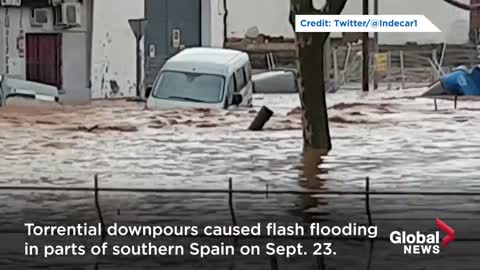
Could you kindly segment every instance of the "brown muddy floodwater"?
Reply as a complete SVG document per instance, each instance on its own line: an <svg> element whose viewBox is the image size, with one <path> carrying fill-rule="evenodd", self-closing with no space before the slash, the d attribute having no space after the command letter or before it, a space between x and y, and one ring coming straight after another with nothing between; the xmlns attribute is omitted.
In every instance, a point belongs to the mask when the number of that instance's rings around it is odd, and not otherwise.
<svg viewBox="0 0 480 270"><path fill-rule="evenodd" d="M320 167L318 181L305 183L301 173L301 126L297 95L257 95L254 100L255 107L250 110L224 111L195 110L189 111L146 111L142 104L122 101L99 101L89 106L65 107L46 109L2 108L0 115L0 186L16 186L93 187L93 175L99 174L100 187L150 188L228 188L228 177L233 177L235 189L264 190L267 184L270 190L300 190L305 187L329 190L364 191L366 176L371 178L371 191L427 191L480 192L480 102L471 100L460 100L456 111L452 101L438 100L439 111L434 111L433 100L417 98L425 89L374 92L367 95L352 90L328 95L333 149ZM104 194L100 199L106 222L128 222L139 220L144 223L182 222L196 218L208 222L209 216L222 215L230 221L227 201L224 196L115 194ZM480 198L459 196L434 198L409 196L399 197L372 197L371 210L375 224L386 227L406 219L419 218L407 225L412 231L421 228L434 229L434 217L438 216L457 224L459 234L480 233ZM289 217L292 221L310 219L328 222L366 222L365 207L362 197L278 195L256 196L235 196L238 221L255 220L255 214L270 218ZM23 230L17 225L29 221L53 223L97 222L97 217L92 194L0 191L1 230ZM274 110L275 114L262 132L249 132L247 128L263 104ZM388 257L379 243L374 263ZM462 260L478 263L478 256L473 253L462 256ZM345 250L366 246L345 245ZM424 263L441 263L427 258ZM342 259L339 265L353 263Z"/></svg>

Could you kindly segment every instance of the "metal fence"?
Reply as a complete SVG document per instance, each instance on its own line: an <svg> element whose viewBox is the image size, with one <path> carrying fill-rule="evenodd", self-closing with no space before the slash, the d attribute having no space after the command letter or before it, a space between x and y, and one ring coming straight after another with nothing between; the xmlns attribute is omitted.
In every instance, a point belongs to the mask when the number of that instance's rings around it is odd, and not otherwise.
<svg viewBox="0 0 480 270"><path fill-rule="evenodd" d="M237 225L238 221L235 214L234 203L234 194L262 195L266 197L283 194L292 195L361 196L365 198L365 213L368 218L368 226L374 226L373 216L371 210L371 197L376 196L424 196L429 197L433 196L444 197L452 196L457 197L480 197L480 192L443 192L423 191L419 192L403 191L372 191L370 188L370 177L365 177L365 187L364 191L344 191L322 190L274 190L270 189L269 185L265 185L265 190L234 189L233 178L228 178L228 189L158 189L136 188L103 188L99 186L99 177L95 174L92 187L51 187L29 186L0 186L0 191L19 192L29 191L48 192L93 192L96 210L99 222L102 226L102 241L105 241L105 224L99 199L100 192L117 193L167 194L228 194L228 205L233 225ZM325 239L363 241L369 241L370 248L367 267L368 270L371 264L374 247L376 241L390 241L389 237L379 237L372 239L365 237L349 238L343 237L327 237L299 236L298 239ZM276 256L269 256L268 259L272 270L279 270L279 263ZM319 269L326 269L324 256L316 256L316 262ZM455 241L460 242L480 242L480 237L473 237L469 238L456 238ZM22 231L4 231L0 233L25 233ZM242 236L234 237L235 245ZM96 263L95 269L100 269L101 263ZM233 269L234 262L233 259L230 269ZM275 238L278 236L267 236L270 238ZM282 235L277 238L284 238Z"/></svg>
<svg viewBox="0 0 480 270"><path fill-rule="evenodd" d="M413 87L426 86L435 81L450 69L443 67L443 57L439 61L436 57L436 50L432 50L432 56L428 57L418 52L412 52L400 50L396 51L388 51L370 55L369 64L370 62L370 77L374 85L379 83L387 85L387 89L392 89L394 84L399 85L395 87L404 89ZM338 88L345 84L353 83L357 83L361 81L362 67L362 47L358 46L350 46L343 48L337 48L332 50L332 75L334 84ZM385 63L379 63L377 59L384 59Z"/></svg>

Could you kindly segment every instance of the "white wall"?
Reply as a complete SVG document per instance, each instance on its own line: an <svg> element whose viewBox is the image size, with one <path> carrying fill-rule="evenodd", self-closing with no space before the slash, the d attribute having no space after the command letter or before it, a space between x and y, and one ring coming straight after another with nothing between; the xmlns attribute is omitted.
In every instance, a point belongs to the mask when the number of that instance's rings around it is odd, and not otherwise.
<svg viewBox="0 0 480 270"><path fill-rule="evenodd" d="M92 98L119 97L136 95L136 42L135 37L128 23L128 19L144 18L144 0L98 0L94 2L94 8L92 52L92 69L91 73L92 91ZM118 91L112 91L111 86L111 82L115 82L118 86Z"/></svg>
<svg viewBox="0 0 480 270"><path fill-rule="evenodd" d="M16 7L0 8L0 20L2 24L0 28L0 53L1 59L0 72L9 74L10 76L25 79L26 77L26 67L25 34L30 33L50 33L61 32L63 37L63 87L66 92L77 91L83 92L81 94L88 95L88 61L86 60L88 35L89 17L87 11L90 1L85 1L82 9L81 26L68 29L57 29L53 23L53 11L48 12L49 21L46 25L40 26L32 26L31 21L32 7ZM72 52L76 53L77 61L73 62L68 60ZM19 42L19 38L23 38L23 42ZM19 53L23 48L23 54Z"/></svg>
<svg viewBox="0 0 480 270"><path fill-rule="evenodd" d="M379 0L379 13L384 14L401 15L405 14L424 15L436 25L443 33L379 33L379 42L385 44L402 44L406 42L416 42L420 44L436 43L447 42L451 44L459 44L466 43L468 39L470 16L470 12L455 7L446 3L442 0ZM343 14L361 14L362 10L362 1L358 0L349 0ZM370 13L373 14L373 0L370 0ZM471 0L459 0L460 2L469 3Z"/></svg>
<svg viewBox="0 0 480 270"><path fill-rule="evenodd" d="M9 76L25 79L26 75L25 46L25 40L23 40L23 45L24 55L20 54L17 42L17 38L25 38L25 33L38 33L43 32L47 33L56 31L53 25L53 12L49 12L49 24L42 26L31 26L31 13L32 9L29 7L9 7L7 8L0 8L0 19L3 23L3 27L0 29L2 42L0 55L2 55L2 72L8 72ZM67 30L73 32L85 32L87 28L81 27ZM86 19L83 16L82 19ZM8 21L8 24L4 23Z"/></svg>
<svg viewBox="0 0 480 270"><path fill-rule="evenodd" d="M211 47L223 47L223 19L224 11L223 0L203 0L206 1L210 1L210 19L211 17L209 30L210 32L210 39L209 44L204 44Z"/></svg>
<svg viewBox="0 0 480 270"><path fill-rule="evenodd" d="M94 18L91 79L92 85L92 98L135 96L136 86L136 69L135 38L128 23L129 18L144 18L144 0L96 0L94 8ZM380 0L380 14L424 14L441 29L444 33L406 33L400 34L380 33L380 42L384 44L402 44L406 42L431 43L439 43L446 40L450 43L465 43L468 39L469 13L449 5L440 0ZM273 36L293 37L293 31L288 21L289 13L289 0L228 0L228 37L244 37L247 30L255 25L261 33ZM223 0L202 0L202 16L210 16L209 25L203 27L202 46L223 47ZM360 0L349 0L343 14L361 14L362 10ZM119 87L118 92L113 92L109 84L113 80ZM373 13L373 0L370 0L371 13ZM202 18L203 24L207 21ZM470 0L460 0L466 2Z"/></svg>
<svg viewBox="0 0 480 270"><path fill-rule="evenodd" d="M445 3L441 0L379 0L379 14L423 14L443 31L442 33L379 33L380 42L384 44L402 44L406 42L429 43L438 43L446 41L453 44L460 44L468 41L469 21L469 12L454 7ZM293 37L293 31L288 21L289 9L289 0L228 0L229 15L228 20L228 31L229 37L235 37L242 38L250 27L258 27L260 33L272 36L276 36ZM362 0L349 0L343 14L362 14ZM223 31L223 23L217 18L215 32ZM373 14L373 0L370 0L370 13ZM460 0L461 2L469 3L469 0ZM338 33L331 36L339 36L342 34Z"/></svg>
<svg viewBox="0 0 480 270"><path fill-rule="evenodd" d="M94 4L92 59L91 81L92 83L92 98L130 97L136 95L136 50L135 37L128 23L128 19L132 18L141 18L145 17L145 0L96 0ZM202 46L213 47L223 47L223 30L222 23L223 9L222 0L202 0L202 32ZM113 92L110 86L110 81L115 81L119 87L118 92ZM208 20L203 16L209 16ZM143 44L141 47L143 51Z"/></svg>
<svg viewBox="0 0 480 270"><path fill-rule="evenodd" d="M238 37L243 37L248 28L256 25L259 29L260 33L262 33L273 36L280 36L293 37L293 31L289 21L290 0L244 0L240 1L236 0L228 0L228 7L229 12L228 23L228 32L229 36Z"/></svg>

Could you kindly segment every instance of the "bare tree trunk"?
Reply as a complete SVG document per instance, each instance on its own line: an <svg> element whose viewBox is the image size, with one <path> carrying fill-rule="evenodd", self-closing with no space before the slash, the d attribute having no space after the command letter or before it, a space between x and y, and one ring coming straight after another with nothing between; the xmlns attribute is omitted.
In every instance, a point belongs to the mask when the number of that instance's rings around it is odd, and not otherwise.
<svg viewBox="0 0 480 270"><path fill-rule="evenodd" d="M296 33L298 64L299 73L301 74L300 98L303 112L303 120L304 152L315 155L320 159L320 156L328 154L332 147L328 122L328 117L326 104L324 66L324 51L325 43L329 37L329 33ZM320 10L316 10L313 5L312 0L291 0L290 22L295 29L295 15L332 14L340 14L344 7L347 0L328 0L325 6Z"/></svg>
<svg viewBox="0 0 480 270"><path fill-rule="evenodd" d="M303 47L299 46L298 51L302 81L300 93L300 99L302 103L303 111L304 139L306 146L320 150L321 155L326 155L332 148L328 122L328 117L326 105L324 70L324 46L326 39L326 35L313 34L311 38L310 44Z"/></svg>
<svg viewBox="0 0 480 270"><path fill-rule="evenodd" d="M480 4L475 4L471 5L460 2L456 0L445 0L443 1L454 6L461 9L468 10L475 10L480 9Z"/></svg>

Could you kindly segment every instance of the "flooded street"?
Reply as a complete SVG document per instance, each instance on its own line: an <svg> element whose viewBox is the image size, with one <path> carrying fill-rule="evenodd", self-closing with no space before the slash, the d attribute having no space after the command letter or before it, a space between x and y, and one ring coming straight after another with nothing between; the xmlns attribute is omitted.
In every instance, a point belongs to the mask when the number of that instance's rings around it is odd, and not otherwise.
<svg viewBox="0 0 480 270"><path fill-rule="evenodd" d="M372 191L419 191L480 192L480 135L480 103L470 100L460 100L455 111L453 101L439 100L437 112L431 99L413 98L422 94L424 89L373 92L366 95L356 91L341 91L327 96L333 149L321 166L317 181L305 183L301 170L302 135L298 95L256 95L252 110L224 111L146 111L143 104L123 101L99 101L89 106L34 110L0 109L0 186L93 187L93 176L98 173L101 187L130 188L176 188L227 189L229 176L233 178L234 189L265 190L267 185L270 190L300 190L304 187L337 191L364 191L366 177L370 177ZM387 237L389 230L403 226L409 230L434 230L434 217L440 217L457 227L459 239L480 234L480 197L393 197L372 197L371 209L374 222ZM106 222L189 222L194 218L207 223L222 215L226 223L231 222L226 196L208 195L103 194L100 199ZM327 223L366 222L364 197L277 195L266 196L239 195L234 197L238 222L253 222L260 217L267 220L287 219L293 222L315 219ZM2 218L0 230L22 230L19 224L34 220L39 223L98 222L92 194L78 193L0 191ZM268 106L276 113L262 132L249 132L247 128L262 105ZM378 244L373 269L384 269L382 260L391 259L398 263L393 269L407 269L401 263L409 260L383 252L382 244ZM469 254L461 253L462 260L478 264L480 256L471 247L480 247L479 242L468 245ZM442 269L442 260L422 258L429 269ZM367 244L356 243L343 245L344 255L354 248L367 249ZM329 264L347 265L353 263L363 268L366 263L329 259ZM452 249L445 257L460 251ZM7 251L13 261L14 251Z"/></svg>
<svg viewBox="0 0 480 270"><path fill-rule="evenodd" d="M235 186L239 188L262 188L267 183L273 188L298 189L300 154L302 150L300 116L295 109L299 103L297 95L256 96L255 107L250 111L221 111L155 112L143 110L143 104L120 101L114 102L99 102L87 107L68 107L50 110L40 109L26 112L21 109L3 109L0 113L0 153L4 158L0 167L0 184L17 185L90 186L94 174L100 174L102 186L117 187L216 187L230 176L235 179ZM360 93L351 91L329 95L329 112L334 147L322 166L327 174L320 176L331 189L363 188L365 176L371 176L374 190L400 189L405 190L432 189L437 190L480 191L480 182L476 182L480 141L478 135L480 105L473 101L459 101L459 110L453 110L453 101L439 101L439 111L435 112L432 100L407 98L420 94L421 90L405 92L375 93L362 97ZM263 132L251 132L246 130L262 104L271 108L276 113Z"/></svg>

